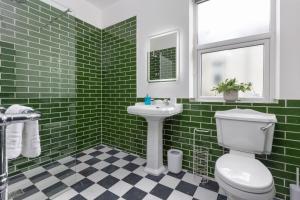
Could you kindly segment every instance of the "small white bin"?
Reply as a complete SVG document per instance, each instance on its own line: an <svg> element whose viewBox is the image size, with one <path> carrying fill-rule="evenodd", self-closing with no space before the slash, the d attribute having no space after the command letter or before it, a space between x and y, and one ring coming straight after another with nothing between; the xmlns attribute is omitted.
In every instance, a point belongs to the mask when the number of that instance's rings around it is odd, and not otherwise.
<svg viewBox="0 0 300 200"><path fill-rule="evenodd" d="M170 149L168 152L168 170L173 173L177 174L181 172L182 168L182 164L183 152L179 150L175 149Z"/></svg>

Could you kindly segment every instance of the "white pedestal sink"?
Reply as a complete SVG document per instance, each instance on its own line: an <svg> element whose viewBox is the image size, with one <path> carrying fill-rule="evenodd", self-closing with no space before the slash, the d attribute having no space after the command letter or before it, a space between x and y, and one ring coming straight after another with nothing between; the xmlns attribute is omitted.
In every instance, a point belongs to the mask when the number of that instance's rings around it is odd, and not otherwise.
<svg viewBox="0 0 300 200"><path fill-rule="evenodd" d="M163 165L163 146L162 142L163 124L164 119L171 116L178 114L182 112L183 108L182 104L166 105L161 101L155 101L154 105L144 105L144 103L137 103L133 106L129 106L127 109L128 113L131 114L141 116L145 118L148 124L147 143L147 164L145 168L145 171L150 174L157 176L164 172L165 168Z"/></svg>

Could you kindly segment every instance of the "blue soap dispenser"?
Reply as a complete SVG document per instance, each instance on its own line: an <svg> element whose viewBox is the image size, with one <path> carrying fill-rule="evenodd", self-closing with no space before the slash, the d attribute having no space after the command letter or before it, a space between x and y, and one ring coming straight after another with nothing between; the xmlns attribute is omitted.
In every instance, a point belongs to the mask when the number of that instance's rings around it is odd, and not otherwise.
<svg viewBox="0 0 300 200"><path fill-rule="evenodd" d="M151 97L147 94L145 98L144 99L144 104L147 105L151 105Z"/></svg>

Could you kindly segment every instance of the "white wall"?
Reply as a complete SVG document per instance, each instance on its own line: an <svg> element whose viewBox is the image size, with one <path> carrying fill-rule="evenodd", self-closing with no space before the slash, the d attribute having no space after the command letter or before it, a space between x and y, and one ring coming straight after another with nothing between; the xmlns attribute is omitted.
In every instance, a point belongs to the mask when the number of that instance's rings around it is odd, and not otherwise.
<svg viewBox="0 0 300 200"><path fill-rule="evenodd" d="M111 25L122 21L137 15L137 97L144 97L147 93L153 97L189 97L189 70L190 66L189 57L189 8L190 0L123 0L102 11L102 27L107 27ZM174 82L147 83L147 42L150 36L156 35L170 30L174 30L178 29L180 33L180 72L179 81Z"/></svg>
<svg viewBox="0 0 300 200"><path fill-rule="evenodd" d="M280 15L281 16L280 23L280 84L280 99L300 99L300 0L281 0Z"/></svg>
<svg viewBox="0 0 300 200"><path fill-rule="evenodd" d="M92 4L85 0L75 0L77 1L71 0L61 0L57 1L49 0L40 0L42 1L64 11L69 8L72 12L68 13L71 15L88 23L100 28L102 24L102 19L101 10Z"/></svg>
<svg viewBox="0 0 300 200"><path fill-rule="evenodd" d="M192 54L194 40L188 34L193 35L191 21L189 21L189 14L192 19L191 6L191 0L122 0L103 10L84 0L76 0L76 4L73 0L60 0L59 4L65 5L60 9L70 8L73 12L71 14L79 18L100 28L104 28L132 17L137 16L137 73L138 78L137 87L137 93L139 97L143 97L147 93L154 97L192 97L194 91L193 87L194 83L192 77L194 72L192 67L195 55ZM300 11L300 0L280 0L280 22L279 53L280 57L278 57L279 69L277 90L278 98L283 99L300 99ZM146 59L147 41L149 36L156 35L163 32L176 29L179 29L181 38L180 45L181 56L180 57L180 80L172 83L147 83L147 63ZM54 1L47 0L41 0L52 5Z"/></svg>

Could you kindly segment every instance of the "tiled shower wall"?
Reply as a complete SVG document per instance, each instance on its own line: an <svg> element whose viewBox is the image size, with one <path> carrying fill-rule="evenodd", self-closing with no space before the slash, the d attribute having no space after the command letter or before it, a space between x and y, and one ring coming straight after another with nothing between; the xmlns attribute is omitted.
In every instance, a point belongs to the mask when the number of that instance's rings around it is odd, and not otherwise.
<svg viewBox="0 0 300 200"><path fill-rule="evenodd" d="M271 156L259 156L261 161L267 165L272 173L276 183L277 197L284 199L288 199L289 185L295 178L296 165L300 166L300 101L286 100L279 100L278 103L271 104L241 103L234 104L218 103L207 103L193 102L187 99L181 99L178 101L184 104L184 113L166 120L164 127L164 156L169 148L177 148L183 150L184 154L184 158L183 165L185 169L191 170L193 165L192 159L193 153L193 133L195 128L209 130L208 134L200 131L196 133L196 144L205 147L209 148L209 175L213 177L214 169L214 165L217 158L223 154L223 149L217 144L215 118L214 117L215 111L236 108L252 109L263 112L276 114L278 121L276 128L273 150ZM146 130L147 126L144 118L128 115L126 110L128 105L132 105L138 101L142 101L142 99L136 99L136 18L132 18L103 30L102 41L102 125L103 143L129 151L145 157L146 153Z"/></svg>
<svg viewBox="0 0 300 200"><path fill-rule="evenodd" d="M62 12L39 1L33 0L28 0L26 4L17 4L9 0L0 0L1 18L1 28L0 45L1 49L0 86L0 105L7 106L17 103L30 106L42 113L42 118L39 122L42 147L42 155L34 159L20 158L9 162L9 171L11 175L39 166L97 144L101 143L101 90L100 85L101 81L100 72L101 31L94 27L69 15L64 16L49 26L44 25Z"/></svg>

